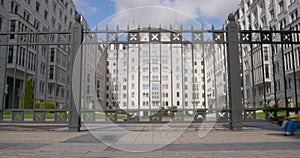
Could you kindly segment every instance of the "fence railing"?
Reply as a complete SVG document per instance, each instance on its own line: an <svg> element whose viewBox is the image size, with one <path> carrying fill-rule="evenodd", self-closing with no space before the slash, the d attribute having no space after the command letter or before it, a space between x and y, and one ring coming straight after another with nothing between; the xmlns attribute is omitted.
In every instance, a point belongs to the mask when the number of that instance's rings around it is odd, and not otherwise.
<svg viewBox="0 0 300 158"><path fill-rule="evenodd" d="M294 114L298 114L300 78L300 41L298 28L287 30L274 30L270 29L252 30L241 30L230 16L226 30L196 30L192 29L164 30L160 28L152 28L133 30L103 30L83 31L79 23L74 24L71 32L34 32L0 33L1 66L0 91L0 122L24 122L45 123L49 122L60 123L68 123L71 130L76 131L80 130L80 120L85 123L98 123L110 121L118 123L133 123L200 122L207 121L230 122L232 130L241 130L243 121L264 121ZM163 62L170 63L167 68L171 71L163 71ZM155 102L150 103L152 94L157 96ZM156 55L151 56L151 50L157 50ZM130 87L138 87L136 91L131 91ZM135 62L139 62L138 66L129 65ZM138 77L136 84L130 83ZM147 47L148 51L142 51L143 47ZM177 62L175 52L179 52ZM152 69L153 65L157 65L157 69ZM149 73L147 77L143 77L144 73ZM74 75L80 79L73 80ZM132 59L135 51L136 59ZM149 83L142 85L144 80ZM147 33L147 39L142 38ZM164 56L164 51L170 55ZM120 74L124 69L125 75ZM148 102L142 100L146 97Z"/></svg>

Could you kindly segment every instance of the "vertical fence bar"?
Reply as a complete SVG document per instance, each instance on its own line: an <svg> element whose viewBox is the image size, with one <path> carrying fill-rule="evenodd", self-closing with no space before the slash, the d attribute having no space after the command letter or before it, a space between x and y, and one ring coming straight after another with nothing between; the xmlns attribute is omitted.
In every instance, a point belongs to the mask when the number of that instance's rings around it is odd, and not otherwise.
<svg viewBox="0 0 300 158"><path fill-rule="evenodd" d="M239 27L238 26L235 22L234 15L231 13L228 17L229 22L227 26L228 33L227 34L228 46L227 50L228 54L227 60L228 64L228 71L229 93L229 105L231 109L230 117L231 121L230 126L233 131L237 131L242 130L242 114L243 108L242 110L241 90L240 59L239 52L239 48L238 31Z"/></svg>
<svg viewBox="0 0 300 158"><path fill-rule="evenodd" d="M285 104L286 116L289 116L288 102L287 89L287 85L286 70L285 60L286 60L288 59L285 59L284 48L285 45L287 45L283 43L284 41L283 29L281 28L280 32L281 31L280 37L281 35L281 49L282 65L282 70L284 71L282 71L284 79L284 84L283 82L284 90L284 94L285 102L284 102Z"/></svg>
<svg viewBox="0 0 300 158"><path fill-rule="evenodd" d="M277 108L279 107L277 99L277 90L278 90L276 78L276 69L275 64L276 66L275 61L275 51L274 49L275 45L273 44L271 44L272 61L272 65L273 69L272 67L273 74L273 78L274 92L274 99L275 107ZM271 30L272 32L272 29Z"/></svg>
<svg viewBox="0 0 300 158"><path fill-rule="evenodd" d="M262 34L262 30L260 27L260 51L261 55L260 53L261 57L260 55L261 59L261 68L262 72L263 88L263 100L264 106L262 107L267 107L266 89L266 78L265 74L266 76L265 71L265 62L263 61L265 61L264 57L265 59L264 52L264 46L262 41L262 37L263 39L261 32Z"/></svg>
<svg viewBox="0 0 300 158"><path fill-rule="evenodd" d="M291 47L292 61L293 77L294 85L294 93L295 93L294 95L295 99L294 97L295 103L295 107L296 109L295 114L298 114L297 104L298 104L297 88L296 68L295 63L295 57L294 46L295 45L291 44ZM293 29L289 30L292 31L292 30Z"/></svg>
<svg viewBox="0 0 300 158"><path fill-rule="evenodd" d="M0 75L4 77L1 77L0 80L0 105L1 103L0 110L0 122L4 121L3 120L4 113L6 102L6 92L8 92L7 81L6 71L7 63L7 58L8 46L1 46L0 48L1 52L2 50L6 53L1 53L0 56ZM1 42L2 42L6 41L4 42L8 43L8 35L5 36L6 39L1 40Z"/></svg>

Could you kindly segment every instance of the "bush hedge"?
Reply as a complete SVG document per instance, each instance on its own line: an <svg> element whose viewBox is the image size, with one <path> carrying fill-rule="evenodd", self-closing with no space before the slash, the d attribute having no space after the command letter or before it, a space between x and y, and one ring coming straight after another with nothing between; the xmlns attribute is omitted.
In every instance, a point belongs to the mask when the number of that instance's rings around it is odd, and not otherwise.
<svg viewBox="0 0 300 158"><path fill-rule="evenodd" d="M46 102L46 106L45 109L55 109L55 105L54 102ZM44 109L44 102L36 102L35 109Z"/></svg>

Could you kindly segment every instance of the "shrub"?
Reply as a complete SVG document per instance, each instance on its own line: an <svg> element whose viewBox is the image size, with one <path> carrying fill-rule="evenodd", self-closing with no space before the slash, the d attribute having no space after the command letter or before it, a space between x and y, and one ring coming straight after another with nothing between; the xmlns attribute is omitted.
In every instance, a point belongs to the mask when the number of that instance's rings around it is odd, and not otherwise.
<svg viewBox="0 0 300 158"><path fill-rule="evenodd" d="M36 102L35 107L35 109L42 109L43 107L43 103L41 102Z"/></svg>
<svg viewBox="0 0 300 158"><path fill-rule="evenodd" d="M54 102L46 102L46 109L55 109L55 105Z"/></svg>
<svg viewBox="0 0 300 158"><path fill-rule="evenodd" d="M27 80L25 83L25 90L24 88L20 98L19 107L21 109L31 109L33 108L34 100L34 93L31 80Z"/></svg>
<svg viewBox="0 0 300 158"><path fill-rule="evenodd" d="M55 105L54 102L46 102L46 106L45 109L55 109ZM36 104L35 108L38 109L44 109L44 102L36 102Z"/></svg>

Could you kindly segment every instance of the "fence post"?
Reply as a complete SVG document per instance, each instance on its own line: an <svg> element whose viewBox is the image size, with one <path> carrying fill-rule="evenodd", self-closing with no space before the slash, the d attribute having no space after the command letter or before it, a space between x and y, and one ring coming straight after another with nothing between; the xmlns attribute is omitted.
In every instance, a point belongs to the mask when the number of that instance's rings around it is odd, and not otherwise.
<svg viewBox="0 0 300 158"><path fill-rule="evenodd" d="M77 77L73 78L73 68L80 69L77 71L81 72L82 66L81 68L82 64L80 64L74 65L75 59L80 61L81 62L82 55L82 51L78 51L81 47L82 39L82 26L80 23L80 16L76 16L75 18L75 22L72 26L71 31L71 47L69 57L69 67L68 71L69 75L68 81L69 85L69 89L68 102L69 103L68 110L69 111L68 122L69 131L72 132L78 132L80 131L81 123L80 115L81 99L81 73L80 73ZM77 83L75 84L73 86L73 83ZM76 55L78 59L76 59Z"/></svg>
<svg viewBox="0 0 300 158"><path fill-rule="evenodd" d="M228 43L227 47L227 51L228 55L227 56L228 70L228 74L229 102L229 106L231 110L230 115L230 120L231 120L230 124L231 128L233 131L237 131L242 130L243 125L242 122L242 114L243 110L242 105L241 84L241 77L240 72L241 74L240 63L240 58L238 32L239 28L235 21L233 13L228 16L229 23L227 25L227 32L228 30L227 37Z"/></svg>

